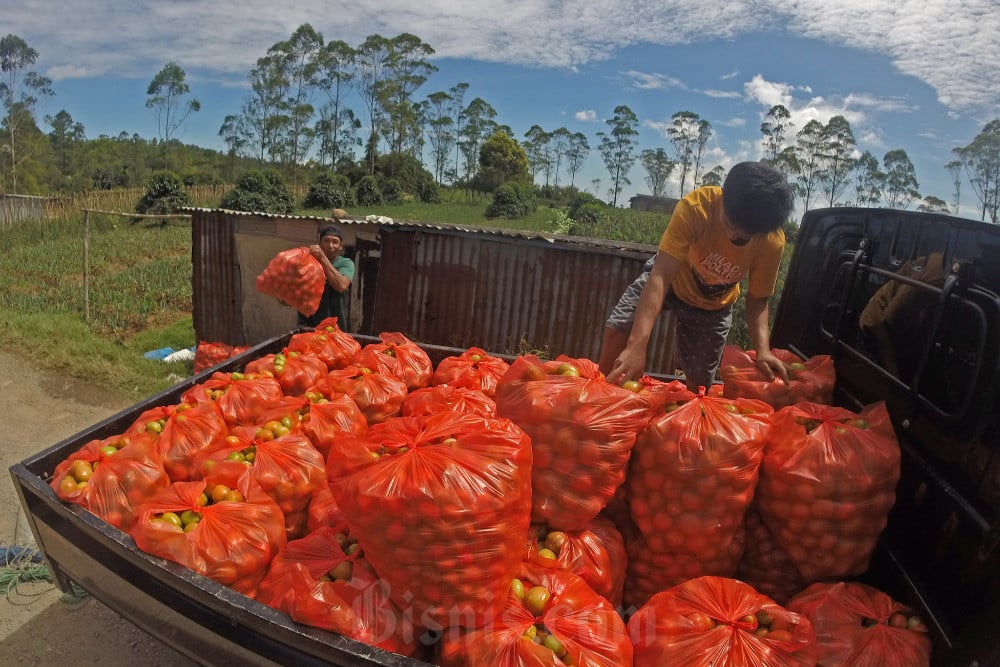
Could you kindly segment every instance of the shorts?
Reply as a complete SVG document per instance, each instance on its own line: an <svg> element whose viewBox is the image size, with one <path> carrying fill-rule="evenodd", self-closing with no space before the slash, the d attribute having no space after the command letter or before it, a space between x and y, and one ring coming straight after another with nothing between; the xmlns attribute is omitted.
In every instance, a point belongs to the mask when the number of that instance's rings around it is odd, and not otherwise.
<svg viewBox="0 0 1000 667"><path fill-rule="evenodd" d="M707 310L688 305L669 291L664 300L663 309L671 311L676 319L676 349L675 358L676 366L683 371L689 386L709 386L715 381L724 347L732 324L732 309L730 305L718 310ZM643 273L627 287L606 321L606 327L625 333L630 333L640 295L653 265L654 257L644 264Z"/></svg>

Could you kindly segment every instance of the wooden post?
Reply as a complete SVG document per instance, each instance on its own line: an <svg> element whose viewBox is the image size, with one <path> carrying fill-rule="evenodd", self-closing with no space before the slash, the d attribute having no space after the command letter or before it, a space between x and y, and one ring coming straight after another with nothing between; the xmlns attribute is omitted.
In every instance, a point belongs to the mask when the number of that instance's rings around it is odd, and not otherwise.
<svg viewBox="0 0 1000 667"><path fill-rule="evenodd" d="M83 244L83 278L84 306L85 322L90 323L89 302L89 221L90 211L85 209Z"/></svg>

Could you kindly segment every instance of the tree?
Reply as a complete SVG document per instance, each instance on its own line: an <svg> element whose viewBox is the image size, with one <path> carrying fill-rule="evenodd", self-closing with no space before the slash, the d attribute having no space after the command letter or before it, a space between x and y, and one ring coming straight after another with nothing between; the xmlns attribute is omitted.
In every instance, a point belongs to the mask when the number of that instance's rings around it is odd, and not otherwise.
<svg viewBox="0 0 1000 667"><path fill-rule="evenodd" d="M9 34L0 39L0 103L2 101L5 142L0 148L0 155L5 154L3 164L5 168L0 186L6 181L13 192L18 190L18 167L32 156L31 150L19 143L21 132L37 131L34 113L39 96L53 96L50 79L39 75L30 69L37 59L39 53L17 35Z"/></svg>
<svg viewBox="0 0 1000 667"><path fill-rule="evenodd" d="M469 83L461 82L449 89L449 95L451 99L451 105L449 109L449 116L454 119L454 137L455 159L453 169L447 170L449 180L453 182L459 178L461 155L461 150L459 139L462 135L463 130L466 120L464 113L464 97L469 87Z"/></svg>
<svg viewBox="0 0 1000 667"><path fill-rule="evenodd" d="M566 158L571 146L572 135L566 127L560 127L553 131L550 136L551 155L554 177L553 184L558 187L560 180L559 175L564 158Z"/></svg>
<svg viewBox="0 0 1000 667"><path fill-rule="evenodd" d="M763 158L773 165L784 149L785 135L795 126L790 121L791 115L787 108L780 104L772 106L765 116L760 128L763 138Z"/></svg>
<svg viewBox="0 0 1000 667"><path fill-rule="evenodd" d="M531 126L524 136L525 140L522 144L528 159L531 177L533 182L539 170L545 174L545 185L548 185L552 162L550 145L551 135L536 124Z"/></svg>
<svg viewBox="0 0 1000 667"><path fill-rule="evenodd" d="M803 211L808 211L814 194L818 186L819 176L821 169L821 158L824 148L824 127L818 120L810 120L796 135L795 155L796 171L796 177L795 184L797 192L803 203Z"/></svg>
<svg viewBox="0 0 1000 667"><path fill-rule="evenodd" d="M866 150L857 161L855 172L855 188L857 204L861 206L875 206L882 198L882 194L885 181L885 175L881 170L878 160L871 152Z"/></svg>
<svg viewBox="0 0 1000 667"><path fill-rule="evenodd" d="M626 185L630 184L627 175L636 160L634 151L638 143L636 139L638 135L638 120L635 114L628 106L620 105L614 109L614 116L605 122L610 128L610 135L600 131L596 134L600 139L599 150L611 178L612 183L609 193L612 199L612 206L617 206L617 198Z"/></svg>
<svg viewBox="0 0 1000 667"><path fill-rule="evenodd" d="M146 107L153 110L157 123L157 130L163 152L163 168L168 169L168 145L175 133L187 119L190 113L200 111L201 103L193 98L187 100L183 99L190 94L190 89L185 80L187 74L177 63L170 61L154 76L147 89Z"/></svg>
<svg viewBox="0 0 1000 667"><path fill-rule="evenodd" d="M833 208L849 182L849 176L854 167L853 155L856 144L852 129L844 116L836 115L831 118L821 132L821 152L818 156L822 165L818 175L819 182L828 199L828 205Z"/></svg>
<svg viewBox="0 0 1000 667"><path fill-rule="evenodd" d="M696 188L701 186L700 177L701 162L708 142L712 135L712 129L709 121L702 119L698 121L697 131L694 148L693 182Z"/></svg>
<svg viewBox="0 0 1000 667"><path fill-rule="evenodd" d="M917 209L918 211L936 213L949 213L949 207L947 202L937 197L930 195L923 198Z"/></svg>
<svg viewBox="0 0 1000 667"><path fill-rule="evenodd" d="M307 23L298 27L288 40L276 43L267 52L273 58L281 80L283 94L278 100L278 114L276 120L275 146L294 182L298 165L303 162L311 147L315 137L312 121L315 111L311 101L323 78L325 59L325 46L323 36Z"/></svg>
<svg viewBox="0 0 1000 667"><path fill-rule="evenodd" d="M490 104L478 97L470 102L461 115L463 120L462 125L458 132L459 140L458 145L465 160L465 178L469 179L479 164L481 147L485 140L499 130L495 119L498 113Z"/></svg>
<svg viewBox="0 0 1000 667"><path fill-rule="evenodd" d="M343 99L351 88L356 75L355 66L356 53L350 45L340 40L333 40L326 45L319 55L319 71L317 77L317 88L327 95L327 103L321 107L315 131L320 143L319 150L321 161L332 167L337 164L342 152L350 152L350 146L361 145L356 133L360 124L353 111L343 106Z"/></svg>
<svg viewBox="0 0 1000 667"><path fill-rule="evenodd" d="M522 181L530 183L531 178L527 156L523 148L515 139L505 132L497 131L484 141L479 152L479 170L474 180L478 190L485 192L492 192L501 184L508 181Z"/></svg>
<svg viewBox="0 0 1000 667"><path fill-rule="evenodd" d="M571 179L570 187L573 187L575 180L575 176L579 171L584 161L589 154L591 149L584 133L578 132L571 135L567 152L567 166Z"/></svg>
<svg viewBox="0 0 1000 667"><path fill-rule="evenodd" d="M429 131L429 140L431 147L431 154L434 167L434 180L441 185L443 181L447 163L456 140L454 129L454 121L447 111L451 108L452 98L447 92L439 91L429 95L426 102L427 106L426 114L428 119Z"/></svg>
<svg viewBox="0 0 1000 667"><path fill-rule="evenodd" d="M75 121L64 108L54 116L46 116L44 120L52 129L48 136L54 153L58 161L58 169L61 176L60 188L64 186L69 176L71 168L71 157L74 147L85 140L85 133L83 124Z"/></svg>
<svg viewBox="0 0 1000 667"><path fill-rule="evenodd" d="M961 182L962 164L960 160L953 160L944 165L952 180L953 189L952 194L952 213L957 216L959 211L961 188Z"/></svg>
<svg viewBox="0 0 1000 667"><path fill-rule="evenodd" d="M676 164L667 154L663 148L645 149L639 155L639 160L647 174L645 181L653 197L658 197L663 195L667 181Z"/></svg>
<svg viewBox="0 0 1000 667"><path fill-rule="evenodd" d="M917 190L919 186L916 178L915 169L905 150L901 149L887 151L882 161L885 168L885 198L887 206L891 208L907 208L911 201L921 198Z"/></svg>
<svg viewBox="0 0 1000 667"><path fill-rule="evenodd" d="M374 34L368 36L356 51L357 90L364 103L369 115L369 135L367 156L370 175L374 174L378 139L381 134L382 113L379 101L390 56L390 40L380 35Z"/></svg>
<svg viewBox="0 0 1000 667"><path fill-rule="evenodd" d="M384 67L385 77L375 85L376 97L387 119L389 147L391 153L401 152L408 141L420 133L412 97L414 92L424 84L429 76L439 69L426 59L435 53L434 49L415 35L408 33L403 33L388 41Z"/></svg>
<svg viewBox="0 0 1000 667"><path fill-rule="evenodd" d="M721 186L724 180L725 172L724 168L720 165L716 165L714 168L705 173L702 179L701 184L704 186Z"/></svg>
<svg viewBox="0 0 1000 667"><path fill-rule="evenodd" d="M969 145L954 149L953 153L958 157L964 168L970 184L979 201L981 212L981 220L986 220L987 215L993 223L998 223L998 209L1000 209L1000 119L996 119L986 124Z"/></svg>
<svg viewBox="0 0 1000 667"><path fill-rule="evenodd" d="M677 157L677 163L681 169L679 194L683 196L686 192L687 177L692 170L695 159L695 150L699 140L701 119L698 114L688 111L673 113L671 125L667 130L668 137L675 150Z"/></svg>

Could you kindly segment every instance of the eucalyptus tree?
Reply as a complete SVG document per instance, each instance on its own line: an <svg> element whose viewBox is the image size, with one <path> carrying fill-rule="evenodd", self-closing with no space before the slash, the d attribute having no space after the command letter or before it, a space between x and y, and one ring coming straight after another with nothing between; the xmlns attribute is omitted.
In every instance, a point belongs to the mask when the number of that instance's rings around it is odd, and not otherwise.
<svg viewBox="0 0 1000 667"><path fill-rule="evenodd" d="M835 115L828 121L821 134L822 152L820 156L822 167L818 175L820 185L827 198L828 206L833 207L845 190L850 181L850 175L854 168L855 160L853 156L856 146L856 141L849 123L843 115Z"/></svg>
<svg viewBox="0 0 1000 667"><path fill-rule="evenodd" d="M84 124L75 121L64 108L53 116L46 116L44 120L52 129L48 136L54 153L57 157L59 173L64 182L70 175L72 156L76 147L86 139Z"/></svg>
<svg viewBox="0 0 1000 667"><path fill-rule="evenodd" d="M372 34L356 49L357 91L368 111L369 125L367 157L370 174L374 174L378 140L383 132L380 126L383 117L380 101L380 97L387 71L390 54L390 40L378 34Z"/></svg>
<svg viewBox="0 0 1000 667"><path fill-rule="evenodd" d="M32 68L38 57L38 52L17 35L9 34L0 39L0 101L3 113L4 144L0 145L0 164L3 168L1 186L5 180L9 185L10 191L16 192L18 188L18 167L32 158L34 142L20 142L21 134L37 130L35 119L35 108L40 97L52 97L51 80L36 73Z"/></svg>
<svg viewBox="0 0 1000 667"><path fill-rule="evenodd" d="M949 162L944 166L948 172L951 179L953 188L952 192L951 211L954 215L958 215L960 204L962 173L962 165L961 161L956 159Z"/></svg>
<svg viewBox="0 0 1000 667"><path fill-rule="evenodd" d="M667 130L668 137L675 150L677 158L677 164L680 168L680 176L679 191L681 197L686 193L687 178L693 169L698 146L704 134L701 124L702 120L698 114L688 111L682 111L674 114L671 118L671 124Z"/></svg>
<svg viewBox="0 0 1000 667"><path fill-rule="evenodd" d="M967 146L953 149L953 153L957 156L965 171L971 187L979 202L982 221L988 217L994 223L998 223L998 210L1000 210L1000 118L988 122Z"/></svg>
<svg viewBox="0 0 1000 667"><path fill-rule="evenodd" d="M567 168L571 179L570 186L573 187L575 182L575 177L581 168L584 161L589 154L591 149L588 141L585 135L581 132L576 132L571 135L569 141L569 146L567 152Z"/></svg>
<svg viewBox="0 0 1000 667"><path fill-rule="evenodd" d="M279 148L282 159L294 181L298 165L304 162L312 146L315 136L313 121L316 112L312 101L323 77L323 63L325 44L323 36L307 23L298 27L288 40L278 42L269 49L268 53L274 58L284 80L284 93L279 102L278 131L276 135L276 144Z"/></svg>
<svg viewBox="0 0 1000 667"><path fill-rule="evenodd" d="M447 164L456 141L455 128L455 121L449 114L453 100L449 93L442 91L437 91L429 95L426 100L424 113L428 122L428 138L431 148L434 178L437 183L443 183Z"/></svg>
<svg viewBox="0 0 1000 667"><path fill-rule="evenodd" d="M465 163L464 178L469 180L476 171L479 165L479 158L481 147L485 140L496 132L500 127L496 121L497 112L489 103L476 96L462 112L463 123L458 132L458 146L462 153Z"/></svg>
<svg viewBox="0 0 1000 667"><path fill-rule="evenodd" d="M609 192L612 196L612 206L617 206L617 200L626 185L631 184L627 176L636 159L635 150L638 144L638 120L635 114L628 106L621 105L614 108L614 115L605 122L610 128L609 133L598 132L597 135L600 139L599 150L611 178L611 185Z"/></svg>
<svg viewBox="0 0 1000 667"><path fill-rule="evenodd" d="M760 128L763 138L762 143L764 159L773 165L778 159L785 147L785 138L795 125L790 121L791 115L787 108L779 104L771 107L765 116Z"/></svg>
<svg viewBox="0 0 1000 667"><path fill-rule="evenodd" d="M572 135L568 129L564 127L559 127L551 133L551 138L550 142L552 151L552 156L554 176L554 185L558 187L560 182L560 173L564 160L567 156L571 145Z"/></svg>
<svg viewBox="0 0 1000 667"><path fill-rule="evenodd" d="M552 135L536 124L531 126L524 136L522 144L528 160L532 181L534 181L538 173L542 172L545 176L545 186L549 185L552 170L551 143Z"/></svg>
<svg viewBox="0 0 1000 667"><path fill-rule="evenodd" d="M796 135L796 142L794 148L794 154L796 167L795 176L795 189L803 204L803 211L808 211L813 198L819 185L819 176L822 170L822 156L824 149L824 125L815 119L809 121Z"/></svg>
<svg viewBox="0 0 1000 667"><path fill-rule="evenodd" d="M459 142L466 120L464 113L464 98L470 84L463 82L459 82L450 88L448 92L451 102L449 110L449 116L454 119L454 128L453 132L455 137L454 146L455 152L453 169L446 169L446 173L449 180L453 182L459 178L461 155L461 150Z"/></svg>
<svg viewBox="0 0 1000 667"><path fill-rule="evenodd" d="M190 88L186 82L186 72L176 62L170 61L154 77L147 88L147 99L145 104L147 108L153 110L157 123L157 130L163 153L163 168L168 170L168 144L192 112L201 110L201 103L195 98L186 99L190 94Z"/></svg>
<svg viewBox="0 0 1000 667"><path fill-rule="evenodd" d="M721 186L724 180L725 170L721 165L717 165L705 173L701 180L701 186Z"/></svg>
<svg viewBox="0 0 1000 667"><path fill-rule="evenodd" d="M905 150L901 149L887 151L883 158L883 165L885 169L885 188L884 195L887 206L891 208L907 208L912 201L920 198L915 169Z"/></svg>
<svg viewBox="0 0 1000 667"><path fill-rule="evenodd" d="M640 163L646 172L645 182L649 188L652 196L658 197L663 195L667 181L676 164L667 154L664 148L645 149L640 152L639 157Z"/></svg>
<svg viewBox="0 0 1000 667"><path fill-rule="evenodd" d="M344 102L353 85L356 75L355 64L356 52L350 45L341 40L331 40L324 47L319 55L319 72L317 78L317 87L326 97L326 103L320 107L315 131L319 141L318 151L321 162L332 167L337 163L343 153L353 153L351 147L360 144L357 134L359 122L353 110L345 106Z"/></svg>
<svg viewBox="0 0 1000 667"><path fill-rule="evenodd" d="M693 181L695 187L701 186L701 165L707 145L713 133L712 128L708 120L700 119L698 122L696 138L694 148Z"/></svg>
<svg viewBox="0 0 1000 667"><path fill-rule="evenodd" d="M922 198L920 203L917 207L917 211L936 213L949 213L949 207L947 202L937 197L929 195Z"/></svg>
<svg viewBox="0 0 1000 667"><path fill-rule="evenodd" d="M857 204L860 206L869 207L877 205L882 198L886 175L882 171L878 160L871 152L866 150L857 160L854 176L854 185Z"/></svg>
<svg viewBox="0 0 1000 667"><path fill-rule="evenodd" d="M375 87L376 98L386 116L389 152L402 152L407 143L420 132L420 126L412 96L438 68L426 59L435 53L433 48L414 34L402 33L388 41L384 68L385 75Z"/></svg>

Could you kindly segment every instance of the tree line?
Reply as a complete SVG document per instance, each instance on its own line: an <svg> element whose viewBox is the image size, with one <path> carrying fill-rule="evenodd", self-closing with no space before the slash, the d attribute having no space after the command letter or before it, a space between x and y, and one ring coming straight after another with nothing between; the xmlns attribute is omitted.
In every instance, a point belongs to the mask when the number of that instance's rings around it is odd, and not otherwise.
<svg viewBox="0 0 1000 667"><path fill-rule="evenodd" d="M609 176L606 191L595 178L591 189L616 207L637 161L643 170L645 183L654 196L666 196L668 184L675 184L678 197L696 186L722 183L725 167L704 163L714 134L711 123L693 111L677 111L670 119L663 146L640 146L637 116L627 105L616 106L604 129L591 137L561 127L549 130L533 124L518 142L512 129L498 120L498 111L482 97L470 97L471 84L461 81L446 89L418 95L437 68L430 59L436 51L416 35L405 33L389 38L374 33L355 46L340 40L327 40L309 24L303 24L287 39L273 44L248 72L248 90L237 112L226 116L219 130L225 153L182 145L175 139L180 128L202 106L191 93L182 66L168 62L148 84L146 104L156 119L157 137L150 141L133 134L87 139L85 129L65 109L43 119L50 132L41 132L35 112L40 99L54 95L51 81L33 71L38 53L14 34L0 39L0 100L3 106L0 149L0 187L5 192L38 193L140 184L155 169L172 169L194 182L230 181L248 169L264 166L279 168L292 182L300 183L325 170L352 175L375 174L381 155L406 155L418 160L438 184L492 191L505 179L524 176L521 169L506 170L495 165L520 160L509 153L523 153L529 182L558 187L564 175L572 189L594 142ZM762 157L787 175L803 210L818 206L883 206L957 213L967 183L983 218L997 223L1000 196L1000 118L987 123L968 145L956 148L946 165L953 188L947 199L920 192L916 171L904 148L891 149L880 157L859 147L849 122L841 115L795 128L787 108L777 104L765 114L760 125Z"/></svg>

